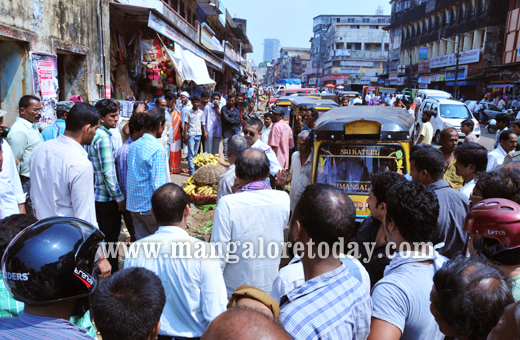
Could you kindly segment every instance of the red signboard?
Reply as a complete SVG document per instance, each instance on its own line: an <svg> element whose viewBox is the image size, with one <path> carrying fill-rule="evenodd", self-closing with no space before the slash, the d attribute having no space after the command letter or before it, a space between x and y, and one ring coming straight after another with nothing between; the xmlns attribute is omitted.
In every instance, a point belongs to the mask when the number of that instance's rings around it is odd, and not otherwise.
<svg viewBox="0 0 520 340"><path fill-rule="evenodd" d="M430 73L429 61L424 63L419 63L418 66L418 74L421 74Z"/></svg>

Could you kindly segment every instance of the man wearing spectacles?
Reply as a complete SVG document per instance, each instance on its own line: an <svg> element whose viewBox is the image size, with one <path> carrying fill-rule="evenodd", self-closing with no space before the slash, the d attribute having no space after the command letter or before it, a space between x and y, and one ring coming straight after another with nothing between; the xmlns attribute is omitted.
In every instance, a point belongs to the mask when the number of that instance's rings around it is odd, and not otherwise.
<svg viewBox="0 0 520 340"><path fill-rule="evenodd" d="M25 209L28 214L34 215L30 193L31 184L30 180L29 159L35 147L44 142L43 138L36 125L39 121L41 116L42 106L39 98L32 95L24 95L19 102L19 114L7 137L8 142L12 148L14 159L19 158L19 172L23 190L26 194Z"/></svg>
<svg viewBox="0 0 520 340"><path fill-rule="evenodd" d="M242 131L249 144L250 148L257 149L265 153L270 163L270 175L274 177L282 168L279 163L278 159L275 153L271 147L260 140L262 133L263 125L260 119L255 118L251 118L245 123Z"/></svg>

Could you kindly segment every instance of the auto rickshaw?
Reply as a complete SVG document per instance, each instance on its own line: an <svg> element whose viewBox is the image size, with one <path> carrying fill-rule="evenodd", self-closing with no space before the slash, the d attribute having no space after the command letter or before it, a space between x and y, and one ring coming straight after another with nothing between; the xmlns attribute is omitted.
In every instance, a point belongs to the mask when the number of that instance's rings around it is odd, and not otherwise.
<svg viewBox="0 0 520 340"><path fill-rule="evenodd" d="M338 92L338 103L341 103L342 99L347 97L352 104L353 101L360 93L356 91L342 91Z"/></svg>
<svg viewBox="0 0 520 340"><path fill-rule="evenodd" d="M338 102L338 98L336 94L334 93L323 92L321 93L314 93L298 94L299 97L309 97L315 99L327 99L335 101L337 104Z"/></svg>
<svg viewBox="0 0 520 340"><path fill-rule="evenodd" d="M316 108L320 116L324 113L334 108L338 107L338 105L335 101L328 99L317 99L313 96L293 96L288 98L291 103L291 118L289 124L292 127L294 127L294 121L299 117L300 113L300 108L304 106L308 108Z"/></svg>
<svg viewBox="0 0 520 340"><path fill-rule="evenodd" d="M367 202L368 195L371 187L371 175L380 172L388 172L392 171L404 174L410 172L409 156L410 150L413 144L414 120L412 116L404 110L400 108L376 106L354 106L352 107L340 107L332 109L318 121L314 132L315 136L313 159L312 183L323 183L330 184L344 191L352 200L356 207L356 220L359 222L370 214Z"/></svg>
<svg viewBox="0 0 520 340"><path fill-rule="evenodd" d="M290 116L291 106L291 102L288 98L298 97L296 96L292 96L294 97L287 96L289 97L283 97L279 99L276 100L275 105L277 107L281 107L284 111L284 120L287 124L288 123L290 122L291 114Z"/></svg>

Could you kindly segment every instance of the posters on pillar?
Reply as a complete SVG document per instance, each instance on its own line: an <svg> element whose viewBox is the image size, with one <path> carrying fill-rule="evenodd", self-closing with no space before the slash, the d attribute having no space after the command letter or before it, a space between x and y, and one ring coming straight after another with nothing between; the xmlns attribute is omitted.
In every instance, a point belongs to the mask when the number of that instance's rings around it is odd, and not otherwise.
<svg viewBox="0 0 520 340"><path fill-rule="evenodd" d="M40 127L44 127L54 122L56 118L55 110L58 99L59 88L57 75L57 56L43 53L30 53L33 76L33 88L36 95L41 98L42 112L39 124Z"/></svg>

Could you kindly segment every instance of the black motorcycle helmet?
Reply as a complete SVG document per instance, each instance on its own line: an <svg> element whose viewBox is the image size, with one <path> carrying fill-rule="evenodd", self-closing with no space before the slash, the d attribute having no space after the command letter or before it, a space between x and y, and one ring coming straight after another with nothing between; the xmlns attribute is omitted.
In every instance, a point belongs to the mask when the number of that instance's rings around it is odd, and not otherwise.
<svg viewBox="0 0 520 340"><path fill-rule="evenodd" d="M2 258L2 275L7 288L16 300L33 305L44 305L88 296L96 289L97 281L93 275L95 256L99 244L104 238L104 234L98 229L87 222L80 219L65 217L54 217L42 220L26 228L13 239L8 246Z"/></svg>

